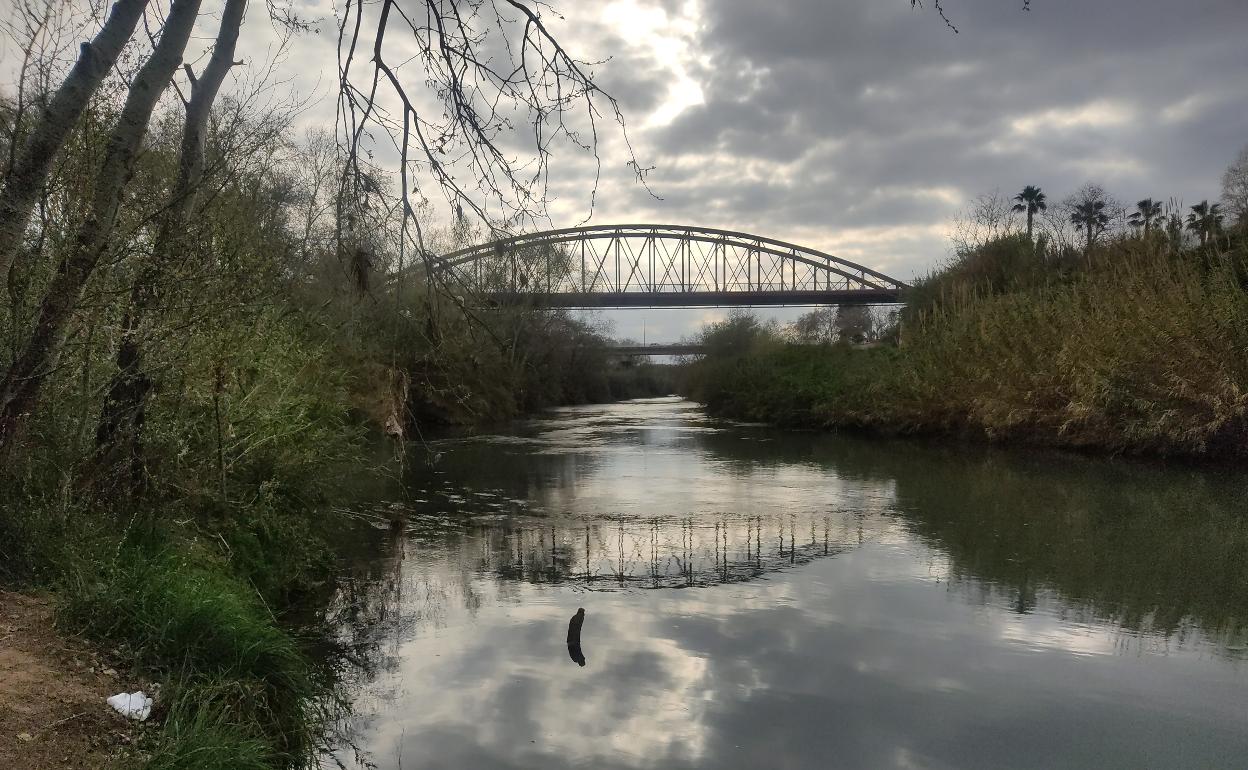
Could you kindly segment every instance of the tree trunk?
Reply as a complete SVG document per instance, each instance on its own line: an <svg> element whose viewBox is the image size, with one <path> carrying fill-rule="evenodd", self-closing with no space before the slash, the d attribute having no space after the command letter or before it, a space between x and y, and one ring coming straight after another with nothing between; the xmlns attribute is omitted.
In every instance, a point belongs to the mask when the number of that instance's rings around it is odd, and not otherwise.
<svg viewBox="0 0 1248 770"><path fill-rule="evenodd" d="M99 86L114 65L120 53L130 38L149 0L117 0L100 32L89 42L82 43L79 57L37 122L6 177L0 196L0 280L7 276L30 216L49 175L53 161Z"/></svg>
<svg viewBox="0 0 1248 770"><path fill-rule="evenodd" d="M1027 235L1029 243L1034 243L1033 234L1033 220L1034 212L1028 207L1027 214Z"/></svg>
<svg viewBox="0 0 1248 770"><path fill-rule="evenodd" d="M159 227L150 258L141 268L131 291L131 307L124 317L122 338L116 354L117 367L104 400L96 433L97 465L132 494L140 492L145 482L142 455L142 438L146 402L154 383L144 368L144 327L157 304L160 281L175 253L179 252L187 222L203 180L205 145L209 119L214 102L234 61L237 40L248 0L226 0L212 56L198 79L188 70L192 95L186 105L177 179L169 205Z"/></svg>
<svg viewBox="0 0 1248 770"><path fill-rule="evenodd" d="M94 187L91 208L76 234L69 256L62 260L40 306L34 331L0 383L0 456L10 448L21 425L37 405L43 382L53 367L69 320L75 310L85 284L106 249L116 221L122 192L133 166L153 110L181 61L202 0L173 0L160 40L132 83L124 107L108 138L105 154Z"/></svg>

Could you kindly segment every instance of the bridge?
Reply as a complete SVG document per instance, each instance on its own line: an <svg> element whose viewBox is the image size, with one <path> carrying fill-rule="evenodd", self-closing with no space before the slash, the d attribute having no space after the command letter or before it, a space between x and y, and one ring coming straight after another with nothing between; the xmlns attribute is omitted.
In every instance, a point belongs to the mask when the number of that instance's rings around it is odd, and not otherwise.
<svg viewBox="0 0 1248 770"><path fill-rule="evenodd" d="M704 227L652 224L625 224L572 227L512 236L452 252L435 261L433 269L448 283L456 284L492 305L528 304L564 308L623 307L675 307L886 304L899 302L908 285L867 267L807 247L747 233Z"/></svg>
<svg viewBox="0 0 1248 770"><path fill-rule="evenodd" d="M675 343L616 344L609 347L608 351L611 355L621 357L652 356L683 356L702 355L707 352L706 346L700 343L679 342ZM857 349L870 349L880 347L880 342L852 343L848 346ZM819 347L822 343L808 343L799 342L790 344Z"/></svg>
<svg viewBox="0 0 1248 770"><path fill-rule="evenodd" d="M614 345L608 349L611 354L617 356L674 356L703 355L706 350L705 346L697 343L656 343L644 345Z"/></svg>

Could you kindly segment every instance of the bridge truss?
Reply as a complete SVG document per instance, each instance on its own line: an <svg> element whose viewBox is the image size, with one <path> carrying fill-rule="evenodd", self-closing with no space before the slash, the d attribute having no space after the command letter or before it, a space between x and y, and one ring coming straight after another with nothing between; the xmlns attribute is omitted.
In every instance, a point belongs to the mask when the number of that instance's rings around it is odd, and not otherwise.
<svg viewBox="0 0 1248 770"><path fill-rule="evenodd" d="M814 249L751 234L711 228L647 224L578 226L515 236L448 253L433 268L492 304L537 304L556 307L683 307L743 305L884 304L898 302L907 285L877 271Z"/></svg>

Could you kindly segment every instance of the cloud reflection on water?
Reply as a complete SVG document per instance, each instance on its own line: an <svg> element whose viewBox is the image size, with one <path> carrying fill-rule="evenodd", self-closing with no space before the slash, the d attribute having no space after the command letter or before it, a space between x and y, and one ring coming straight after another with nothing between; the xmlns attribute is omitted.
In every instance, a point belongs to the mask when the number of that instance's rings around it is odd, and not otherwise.
<svg viewBox="0 0 1248 770"><path fill-rule="evenodd" d="M968 459L902 445L887 449L712 424L684 404L658 403L567 411L526 429L539 449L487 438L455 442L435 480L460 490L467 506L456 516L421 514L363 568L368 575L338 599L359 613L343 630L375 664L358 685L350 735L380 767L1018 767L1228 764L1248 749L1248 683L1233 651L1242 638L1242 590L1206 605L1194 586L1176 586L1145 612L1127 584L1167 565L1146 560L1166 507L1100 514L1103 498L1132 502L1104 468L1094 470L1104 489L1062 468L1037 473L992 454ZM1078 583L1088 571L1075 542L1054 542L1064 533L1121 551L1113 574ZM1168 539L1215 549L1213 533L1239 547L1243 533L1210 510L1211 523L1168 532ZM571 665L565 637L568 619L580 605L589 611L583 632L588 666ZM497 514L476 496L527 497L533 511ZM1204 489L1209 501L1223 500L1219 489ZM1065 527L1043 529L1059 513Z"/></svg>

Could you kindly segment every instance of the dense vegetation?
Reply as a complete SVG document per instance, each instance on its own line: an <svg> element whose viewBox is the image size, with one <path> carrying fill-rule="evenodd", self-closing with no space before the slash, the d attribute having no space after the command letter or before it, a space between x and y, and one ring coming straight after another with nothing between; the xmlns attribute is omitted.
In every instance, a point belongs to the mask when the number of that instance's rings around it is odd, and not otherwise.
<svg viewBox="0 0 1248 770"><path fill-rule="evenodd" d="M847 336L810 344L811 318L783 331L741 314L703 332L711 354L691 366L685 388L716 413L795 426L861 428L897 433L935 432L1132 453L1215 455L1248 453L1248 252L1243 235L1209 220L1209 203L1195 205L1186 227L1136 227L1114 236L1103 233L1109 219L1093 228L1082 249L1029 238L1025 232L996 232L963 248L950 264L918 284L875 346L851 345ZM1071 219L1086 232L1087 213L1101 210L1082 201L1071 206ZM1139 206L1154 212L1151 200Z"/></svg>
<svg viewBox="0 0 1248 770"><path fill-rule="evenodd" d="M36 14L20 83L0 100L0 177L6 201L31 202L29 222L6 213L7 250L0 257L6 300L0 304L0 583L55 588L62 625L120 650L117 664L165 685L156 713L164 725L137 748L153 768L243 768L305 765L319 750L334 683L329 669L308 652L319 631L295 620L333 568L326 539L337 523L327 514L344 467L363 473L367 436L387 433L397 450L431 422L474 424L506 419L544 406L667 393L671 384L649 367L612 367L603 333L563 311L476 303L470 287L413 270L403 233L412 218L366 201L344 207L340 185L347 159L330 134L292 130L302 105L282 101L262 73L252 72L218 100L199 100L213 67L201 72L189 101L181 105L157 78L155 114L145 129L129 83L151 69L140 44L115 74L105 65L98 91L72 120L43 180L30 158L42 115L52 114L66 58L36 44L67 44ZM483 237L463 220L439 230L424 209L427 245L440 253ZM220 24L238 26L245 3L230 1ZM219 38L212 60L229 62L234 43ZM504 268L487 264L480 269L487 282ZM121 129L136 141L124 159ZM391 182L375 174L371 190L385 190ZM202 146L188 148L187 138L202 129ZM169 22L161 44L180 28ZM180 1L171 14L199 5Z"/></svg>
<svg viewBox="0 0 1248 770"><path fill-rule="evenodd" d="M156 714L163 726L137 748L152 768L252 768L308 764L317 751L332 699L333 675L308 652L317 630L296 622L300 602L315 594L329 571L330 505L346 467L359 468L368 434L386 433L400 451L423 424L493 422L547 405L666 393L671 372L651 366L610 367L602 332L564 312L479 302L482 294L514 284L518 258L528 279L558 267L559 254L522 254L481 264L471 280L429 270L432 256L484 238L465 217L492 205L509 225L539 213L551 137L587 142L561 122L572 101L606 100L616 119L620 109L560 50L496 94L542 127L532 165L508 160L497 114L481 115L482 66L501 50L547 49L548 32L523 21L519 41L492 48L460 11L477 19L480 4L428 3L447 24L423 84L445 113L382 115L344 69L347 139L292 128L305 104L279 96L277 63L240 65L234 52L248 3L226 0L204 22L198 0L155 4L118 0L100 20L71 3L18 3L6 35L21 59L13 89L0 97L0 442L0 582L55 588L61 624L117 650L118 662L165 686ZM967 252L960 266L934 281L900 328L900 349L793 351L741 318L707 336L744 333L748 343L696 366L693 386L715 409L802 424L859 424L910 430L965 427L997 435L1055 435L1070 443L1199 451L1221 443L1241 445L1242 247L1224 248L1206 205L1198 250L1173 249L1149 237L1098 245L1102 209L1084 209L1089 268L1051 271L1048 250L1002 238ZM371 135L402 136L402 179L390 179L359 144ZM406 174L422 161L453 204L454 215L439 221ZM1001 268L997 253L1037 266L1007 273L1019 285L1000 286L967 277L979 259ZM210 26L211 54L198 57L187 47L197 24ZM443 155L471 158L462 189ZM266 8L280 27L307 24L271 2ZM380 33L367 66L388 69ZM413 124L424 156L407 156ZM1121 332L1102 340L1088 322ZM432 48L427 28L411 37ZM379 26L396 2L382 1ZM344 20L365 5L347 3Z"/></svg>

